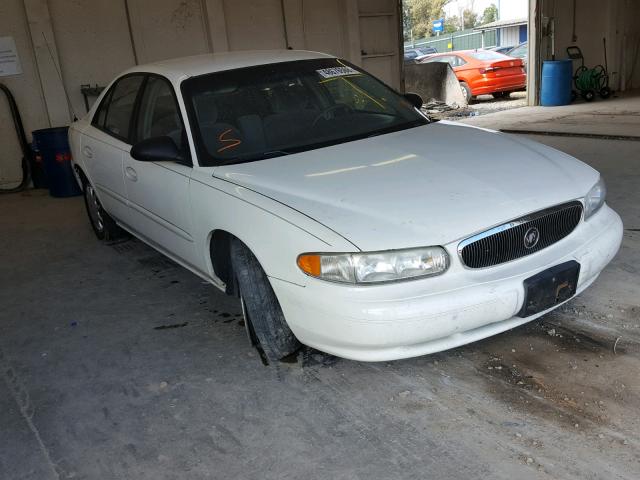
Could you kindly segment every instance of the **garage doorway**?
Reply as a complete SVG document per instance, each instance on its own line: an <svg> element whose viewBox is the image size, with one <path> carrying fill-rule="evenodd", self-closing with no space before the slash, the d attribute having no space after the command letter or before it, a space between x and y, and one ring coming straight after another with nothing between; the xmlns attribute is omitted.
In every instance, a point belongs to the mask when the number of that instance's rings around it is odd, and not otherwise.
<svg viewBox="0 0 640 480"><path fill-rule="evenodd" d="M498 1L454 0L447 2L416 0L403 0L404 66L419 63L449 63L468 102L468 106L447 104L443 105L444 98L424 98L430 113L443 109L445 117L477 116L528 105L527 84L529 21L529 0ZM412 79L404 84L407 89L412 89Z"/></svg>

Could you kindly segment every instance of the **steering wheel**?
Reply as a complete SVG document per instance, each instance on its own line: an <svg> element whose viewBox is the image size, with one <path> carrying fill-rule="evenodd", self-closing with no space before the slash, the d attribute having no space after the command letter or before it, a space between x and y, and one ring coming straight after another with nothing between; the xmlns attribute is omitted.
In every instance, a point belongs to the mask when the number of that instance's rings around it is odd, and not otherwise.
<svg viewBox="0 0 640 480"><path fill-rule="evenodd" d="M312 122L312 127L315 127L320 120L329 121L336 118L336 112L343 110L345 114L349 114L353 112L353 109L348 105L342 103L338 103L324 109Z"/></svg>

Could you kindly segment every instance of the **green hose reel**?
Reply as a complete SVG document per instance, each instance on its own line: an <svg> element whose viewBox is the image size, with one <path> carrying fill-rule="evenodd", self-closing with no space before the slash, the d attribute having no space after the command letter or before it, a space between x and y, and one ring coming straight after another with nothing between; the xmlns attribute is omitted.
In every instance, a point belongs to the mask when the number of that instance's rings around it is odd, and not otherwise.
<svg viewBox="0 0 640 480"><path fill-rule="evenodd" d="M582 63L576 70L573 77L575 88L580 94L585 101L592 101L595 97L598 93L602 99L607 99L611 94L611 90L609 87L609 76L606 68L602 65L598 65L593 68L587 68L584 64L584 58L579 47L575 46L567 47L567 53L570 59L575 60L581 60ZM605 45L605 65L606 63L606 43ZM573 93L574 99L578 94L574 91Z"/></svg>

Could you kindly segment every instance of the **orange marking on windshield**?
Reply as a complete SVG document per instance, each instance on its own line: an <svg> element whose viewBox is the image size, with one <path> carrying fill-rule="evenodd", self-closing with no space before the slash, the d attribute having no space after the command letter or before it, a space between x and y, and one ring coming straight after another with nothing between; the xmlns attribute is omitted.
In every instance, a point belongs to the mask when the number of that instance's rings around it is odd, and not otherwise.
<svg viewBox="0 0 640 480"><path fill-rule="evenodd" d="M233 130L231 129L227 129L219 135L218 140L222 143L228 143L228 144L218 149L216 153L220 153L225 150L236 147L242 143L241 140L233 138L223 138Z"/></svg>

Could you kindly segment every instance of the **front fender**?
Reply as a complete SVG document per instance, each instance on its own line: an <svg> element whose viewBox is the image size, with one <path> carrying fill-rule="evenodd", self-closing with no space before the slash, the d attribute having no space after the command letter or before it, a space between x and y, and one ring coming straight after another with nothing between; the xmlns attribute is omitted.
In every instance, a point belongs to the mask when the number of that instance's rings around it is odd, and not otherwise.
<svg viewBox="0 0 640 480"><path fill-rule="evenodd" d="M210 243L212 233L216 230L223 230L238 238L253 252L268 276L304 286L309 278L298 269L296 261L299 254L306 252L337 252L358 251L357 247L335 232L296 210L251 190L214 177L208 174L211 170L196 168L191 179L190 188L191 207L193 218L194 237L203 268L212 278L216 279L211 260Z"/></svg>

